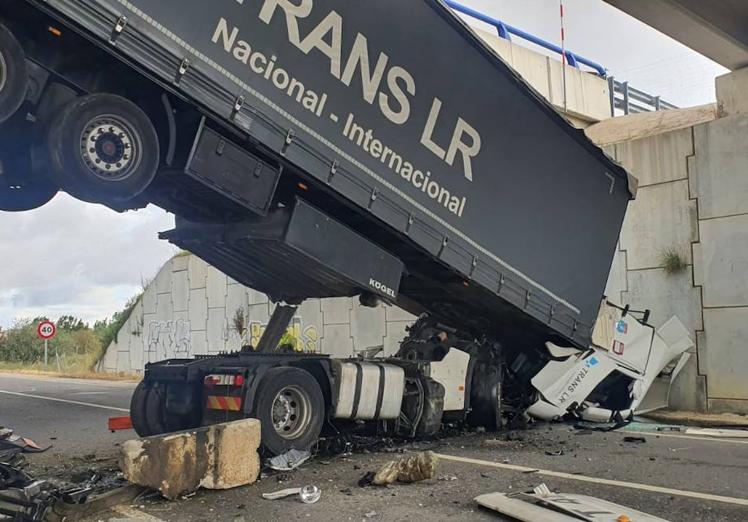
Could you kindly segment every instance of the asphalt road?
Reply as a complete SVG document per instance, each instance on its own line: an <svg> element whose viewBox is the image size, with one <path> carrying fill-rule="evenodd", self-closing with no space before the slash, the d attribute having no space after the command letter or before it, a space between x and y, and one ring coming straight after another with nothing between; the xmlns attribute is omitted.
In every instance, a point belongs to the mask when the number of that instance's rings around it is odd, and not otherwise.
<svg viewBox="0 0 748 522"><path fill-rule="evenodd" d="M128 415L129 400L136 383L44 377L0 373L0 425L13 429L16 434L30 438L41 446L53 445L51 449L30 459L33 464L52 462L71 457L82 457L87 455L110 456L116 452L116 444L133 436L133 432L108 432L107 423L109 417Z"/></svg>
<svg viewBox="0 0 748 522"><path fill-rule="evenodd" d="M643 443L624 442L631 433L580 432L566 425L535 427L527 432L514 432L508 441L506 434L472 434L419 444L409 444L401 448L408 452L431 449L442 456L436 479L412 484L397 484L386 488L358 487L357 481L367 470L377 470L383 463L401 454L376 452L315 459L289 475L271 472L255 485L224 491L201 491L192 497L171 502L155 499L147 502L141 510L161 520L192 522L212 521L297 520L328 522L335 520L369 521L452 520L510 520L476 505L473 500L477 495L493 492L515 493L525 491L544 483L553 491L588 495L604 499L672 521L724 521L745 522L748 518L748 441L703 440L650 433L633 433L646 439ZM261 493L313 483L323 490L321 501L313 505L305 505L293 498L275 501L262 500Z"/></svg>
<svg viewBox="0 0 748 522"><path fill-rule="evenodd" d="M576 431L567 425L542 425L523 432L492 434L471 433L434 441L408 444L384 451L360 452L345 456L315 458L300 469L280 478L272 472L254 485L226 491L201 491L189 498L170 502L155 498L140 503L132 520L239 522L251 520L304 520L328 522L332 520L505 520L477 506L472 499L481 493L524 491L544 482L554 491L592 495L670 520L747 521L748 517L748 439L717 440L653 431L654 426L631 426L632 433L616 432L608 433ZM118 443L134 435L132 430L113 434L107 430L107 418L126 414L134 383L45 378L0 374L0 423L51 448L47 453L28 455L29 463L40 473L65 467L75 468L74 461L90 463L93 455L104 466L113 466ZM397 451L411 452L428 449L443 455L436 479L414 484L403 484L385 488L359 488L356 483L363 474L400 455ZM278 501L263 500L260 493L313 483L324 491L318 504L305 505L292 498ZM644 443L625 442L625 436L644 436ZM121 514L112 513L111 519L123 519ZM94 520L109 520L104 514Z"/></svg>

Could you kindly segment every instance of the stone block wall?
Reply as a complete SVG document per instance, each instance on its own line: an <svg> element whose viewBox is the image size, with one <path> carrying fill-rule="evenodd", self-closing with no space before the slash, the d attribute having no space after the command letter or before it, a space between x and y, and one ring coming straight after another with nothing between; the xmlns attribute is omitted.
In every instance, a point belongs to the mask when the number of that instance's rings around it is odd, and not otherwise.
<svg viewBox="0 0 748 522"><path fill-rule="evenodd" d="M100 364L100 370L133 373L142 372L145 363L176 357L189 357L237 350L246 344L256 344L269 319L274 306L265 295L241 285L194 255L180 254L165 264L145 292L116 338L108 348ZM383 346L385 355L395 354L407 328L416 318L395 306L381 305L375 309L360 306L357 298L334 298L321 300L307 300L299 308L289 328L297 351L323 353L341 357L348 357L368 348Z"/></svg>
<svg viewBox="0 0 748 522"><path fill-rule="evenodd" d="M607 294L616 301L653 310L651 324L659 326L672 315L677 315L692 333L696 346L692 349L693 357L674 383L670 403L672 408L699 411L748 413L748 380L744 376L748 367L748 114L730 109L722 117L710 122L610 147L608 151L640 180L637 199L630 204L608 283ZM685 263L683 270L673 273L666 271L664 255L668 252L677 253ZM743 93L748 91L748 75L738 74L745 82ZM730 100L723 107L732 107Z"/></svg>

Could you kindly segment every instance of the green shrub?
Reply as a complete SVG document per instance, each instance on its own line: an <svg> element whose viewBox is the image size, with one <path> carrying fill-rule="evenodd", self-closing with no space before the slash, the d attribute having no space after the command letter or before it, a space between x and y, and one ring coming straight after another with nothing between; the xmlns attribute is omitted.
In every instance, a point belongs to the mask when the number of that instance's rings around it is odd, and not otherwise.
<svg viewBox="0 0 748 522"><path fill-rule="evenodd" d="M661 262L667 274L676 274L686 269L687 265L686 261L681 256L679 252L676 249L672 248L663 252Z"/></svg>

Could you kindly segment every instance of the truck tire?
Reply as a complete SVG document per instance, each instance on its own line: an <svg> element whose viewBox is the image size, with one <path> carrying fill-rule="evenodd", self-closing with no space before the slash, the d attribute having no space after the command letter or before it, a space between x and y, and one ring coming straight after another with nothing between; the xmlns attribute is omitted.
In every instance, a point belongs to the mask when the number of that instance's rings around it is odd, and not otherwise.
<svg viewBox="0 0 748 522"><path fill-rule="evenodd" d="M24 51L15 37L4 25L0 24L0 123L5 122L18 110L26 96L28 76Z"/></svg>
<svg viewBox="0 0 748 522"><path fill-rule="evenodd" d="M474 369L471 381L470 396L470 412L467 418L468 425L475 427L481 426L490 431L499 431L502 426L501 408L502 392L502 367L494 362L479 362Z"/></svg>
<svg viewBox="0 0 748 522"><path fill-rule="evenodd" d="M169 432L167 424L165 404L166 396L164 384L156 383L151 383L145 402L145 421L149 430L151 435L157 435Z"/></svg>
<svg viewBox="0 0 748 522"><path fill-rule="evenodd" d="M325 401L319 384L309 372L297 368L281 367L268 370L258 388L251 415L261 421L261 438L263 446L271 455L281 454L291 449L309 450L317 440L321 431L325 413Z"/></svg>
<svg viewBox="0 0 748 522"><path fill-rule="evenodd" d="M133 427L137 434L142 437L178 431L192 427L190 419L170 413L166 409L166 385L159 383L148 383L141 381L133 392L130 405L130 414Z"/></svg>
<svg viewBox="0 0 748 522"><path fill-rule="evenodd" d="M133 427L138 436L145 437L152 435L146 421L146 405L149 389L145 382L146 381L141 381L136 387L133 393L130 404L130 414Z"/></svg>
<svg viewBox="0 0 748 522"><path fill-rule="evenodd" d="M22 185L8 184L2 181L3 176L0 172L0 211L12 212L16 212L32 210L42 206L51 200L58 193L58 188L50 181L43 179L31 179Z"/></svg>
<svg viewBox="0 0 748 522"><path fill-rule="evenodd" d="M51 161L52 175L67 192L82 200L97 203L122 203L134 198L144 191L155 177L159 164L159 144L156 130L146 114L135 104L124 98L110 94L93 94L77 98L69 103L52 121L48 135L47 145Z"/></svg>
<svg viewBox="0 0 748 522"><path fill-rule="evenodd" d="M27 143L20 142L12 136L9 128L4 129L0 128L0 211L14 212L32 210L45 204L53 198L58 191L58 186L40 172L39 168L35 169L32 163L31 152Z"/></svg>

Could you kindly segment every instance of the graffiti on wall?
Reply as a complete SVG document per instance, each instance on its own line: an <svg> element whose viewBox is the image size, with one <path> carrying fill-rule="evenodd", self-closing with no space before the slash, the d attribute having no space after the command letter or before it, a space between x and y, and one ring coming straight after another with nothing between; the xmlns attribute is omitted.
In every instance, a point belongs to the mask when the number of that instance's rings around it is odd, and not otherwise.
<svg viewBox="0 0 748 522"><path fill-rule="evenodd" d="M298 317L294 317L286 332L281 342L291 344L296 352L313 352L315 353L319 351L319 337L316 325L303 326L302 319ZM249 327L250 344L256 347L267 325L260 322L250 322Z"/></svg>
<svg viewBox="0 0 748 522"><path fill-rule="evenodd" d="M145 339L145 352L147 360L152 362L169 358L183 358L190 357L192 352L190 328L190 321L180 320L162 321L151 321L147 326L147 335Z"/></svg>

